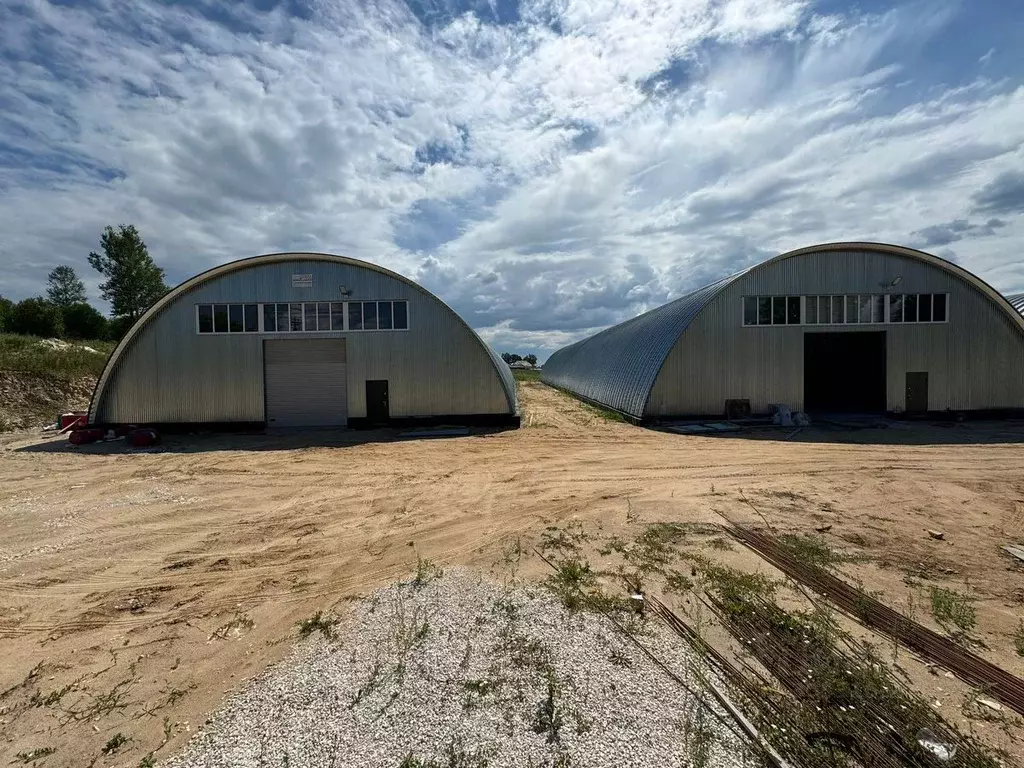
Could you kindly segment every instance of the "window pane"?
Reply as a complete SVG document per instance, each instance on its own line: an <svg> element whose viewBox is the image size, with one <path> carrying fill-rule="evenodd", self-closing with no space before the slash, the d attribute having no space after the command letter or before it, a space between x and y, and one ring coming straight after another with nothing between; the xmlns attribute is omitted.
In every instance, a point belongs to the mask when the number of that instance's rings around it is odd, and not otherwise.
<svg viewBox="0 0 1024 768"><path fill-rule="evenodd" d="M872 297L869 295L861 295L859 298L859 321L862 323L868 323L872 322Z"/></svg>
<svg viewBox="0 0 1024 768"><path fill-rule="evenodd" d="M378 302L378 326L380 330L392 330L392 302L388 302Z"/></svg>
<svg viewBox="0 0 1024 768"><path fill-rule="evenodd" d="M246 304L244 307L244 332L258 332L259 328L258 319L258 305L254 304Z"/></svg>
<svg viewBox="0 0 1024 768"><path fill-rule="evenodd" d="M363 326L365 330L377 330L377 302L363 302Z"/></svg>
<svg viewBox="0 0 1024 768"><path fill-rule="evenodd" d="M348 306L349 308L349 330L362 330L362 302L350 302Z"/></svg>
<svg viewBox="0 0 1024 768"><path fill-rule="evenodd" d="M323 331L330 330L330 303L317 303L317 324L318 330Z"/></svg>
<svg viewBox="0 0 1024 768"><path fill-rule="evenodd" d="M397 301L393 303L394 327L397 330L404 330L408 329L408 316L407 301Z"/></svg>
<svg viewBox="0 0 1024 768"><path fill-rule="evenodd" d="M316 303L303 303L304 310L305 322L305 331L313 331L317 330L317 307Z"/></svg>
<svg viewBox="0 0 1024 768"><path fill-rule="evenodd" d="M859 316L858 297L855 295L848 295L845 300L846 306L846 323L857 323L859 320Z"/></svg>
<svg viewBox="0 0 1024 768"><path fill-rule="evenodd" d="M340 302L330 303L331 329L337 331L344 330L344 304Z"/></svg>
<svg viewBox="0 0 1024 768"><path fill-rule="evenodd" d="M291 330L290 321L289 308L288 304L279 303L276 306L277 321L276 326L277 332L285 332Z"/></svg>
<svg viewBox="0 0 1024 768"><path fill-rule="evenodd" d="M889 318L890 322L903 322L903 299L902 295L894 294L889 296Z"/></svg>
<svg viewBox="0 0 1024 768"><path fill-rule="evenodd" d="M874 295L871 297L872 301L872 322L877 323L884 323L884 310L885 304L883 295Z"/></svg>
<svg viewBox="0 0 1024 768"><path fill-rule="evenodd" d="M757 324L757 297L752 296L744 297L743 310L743 323L748 326Z"/></svg>
<svg viewBox="0 0 1024 768"><path fill-rule="evenodd" d="M818 296L818 322L821 324L829 324L831 321L831 301L829 296Z"/></svg>
<svg viewBox="0 0 1024 768"><path fill-rule="evenodd" d="M817 324L817 297L813 296L807 296L805 302L805 307L806 323L811 324Z"/></svg>
<svg viewBox="0 0 1024 768"><path fill-rule="evenodd" d="M772 324L786 324L786 297L778 296L773 297L773 303Z"/></svg>
<svg viewBox="0 0 1024 768"><path fill-rule="evenodd" d="M799 324L801 321L800 297L787 297L787 304L788 309L787 314L787 320L788 324Z"/></svg>
<svg viewBox="0 0 1024 768"><path fill-rule="evenodd" d="M831 322L834 324L842 324L844 321L844 296L833 295L831 298Z"/></svg>
<svg viewBox="0 0 1024 768"><path fill-rule="evenodd" d="M229 328L230 332L243 332L244 328L243 319L243 306L239 304L229 305Z"/></svg>
<svg viewBox="0 0 1024 768"><path fill-rule="evenodd" d="M932 294L920 294L918 297L918 320L922 322L930 322L932 319Z"/></svg>
<svg viewBox="0 0 1024 768"><path fill-rule="evenodd" d="M213 330L213 310L212 305L199 305L198 308L199 330L200 333L211 333Z"/></svg>
<svg viewBox="0 0 1024 768"><path fill-rule="evenodd" d="M214 305L214 330L219 333L224 332L228 332L228 309L227 305Z"/></svg>
<svg viewBox="0 0 1024 768"><path fill-rule="evenodd" d="M945 322L947 318L947 294L933 294L933 307L932 318L934 322Z"/></svg>
<svg viewBox="0 0 1024 768"><path fill-rule="evenodd" d="M904 295L904 305L903 310L904 318L904 322L917 322L917 295L915 294Z"/></svg>
<svg viewBox="0 0 1024 768"><path fill-rule="evenodd" d="M272 304L263 304L263 324L264 332L274 332L276 329L276 305Z"/></svg>
<svg viewBox="0 0 1024 768"><path fill-rule="evenodd" d="M758 297L758 325L767 325L771 324L771 297Z"/></svg>
<svg viewBox="0 0 1024 768"><path fill-rule="evenodd" d="M302 309L303 305L300 303L293 303L289 305L290 319L290 331L303 331L303 320Z"/></svg>

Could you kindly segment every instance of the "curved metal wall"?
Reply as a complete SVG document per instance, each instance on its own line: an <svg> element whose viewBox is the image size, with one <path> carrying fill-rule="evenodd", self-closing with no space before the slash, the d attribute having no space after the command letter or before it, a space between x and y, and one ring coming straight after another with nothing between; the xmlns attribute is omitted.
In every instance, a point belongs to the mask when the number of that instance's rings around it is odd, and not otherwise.
<svg viewBox="0 0 1024 768"><path fill-rule="evenodd" d="M264 422L263 339L344 337L348 340L349 417L366 416L364 380L388 379L392 417L499 414L516 414L515 384L510 369L449 306L410 280L370 263L324 254L275 254L226 264L195 277L170 292L133 327L112 354L94 392L89 414L90 423L147 423ZM404 299L409 302L409 331L319 332L315 333L197 334L194 305L201 303L332 301ZM312 274L312 289L292 286L292 274ZM339 286L345 286L351 295L340 297Z"/></svg>
<svg viewBox="0 0 1024 768"><path fill-rule="evenodd" d="M646 401L663 362L685 328L714 297L740 275L733 275L560 350L550 356L542 368L542 381L618 411L636 419L643 419Z"/></svg>
<svg viewBox="0 0 1024 768"><path fill-rule="evenodd" d="M1006 298L1015 309L1024 316L1024 292L1019 294L1009 295Z"/></svg>
<svg viewBox="0 0 1024 768"><path fill-rule="evenodd" d="M724 394L721 382L717 383L704 355L728 355L733 366L744 367L744 357L726 343L674 360L664 378L660 376L673 350L681 350L681 337L694 320L714 301L742 278L763 273L767 269L785 261L789 275L799 273L801 256L824 253L867 253L905 257L920 265L929 265L966 284L987 300L984 304L1023 335L1024 322L1011 312L1002 297L982 280L960 267L930 254L897 246L875 243L852 242L823 244L787 252L693 292L664 306L607 329L555 352L543 366L542 381L621 412L637 420L660 416L668 405L668 388L694 385L713 389L719 413L726 397L744 397L741 393ZM741 322L741 308L730 307L720 322L738 326ZM856 287L861 292L877 291L877 284ZM650 403L658 379L661 383L655 396L656 403ZM802 371L802 350L798 368Z"/></svg>

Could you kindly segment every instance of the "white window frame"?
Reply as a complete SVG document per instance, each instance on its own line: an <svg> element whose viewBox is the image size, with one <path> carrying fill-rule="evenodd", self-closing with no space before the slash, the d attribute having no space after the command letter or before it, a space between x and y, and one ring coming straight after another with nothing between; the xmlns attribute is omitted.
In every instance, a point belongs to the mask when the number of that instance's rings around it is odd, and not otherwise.
<svg viewBox="0 0 1024 768"><path fill-rule="evenodd" d="M322 301L242 302L201 302L194 304L194 333L200 336L229 336L268 334L299 334L366 333L406 333L412 328L412 317L411 302L405 298L387 299L345 300L341 302L328 300ZM201 306L215 307L219 305L229 306L229 329L230 327L230 306L243 306L243 327L244 325L244 307L253 304L257 307L257 331L220 331L200 332L199 315ZM349 305L353 303L363 304L368 302L379 303L384 302L392 304L392 329L349 329ZM326 304L329 305L342 304L342 329L312 330L306 328L306 306ZM265 324L265 307L274 306L275 326L277 323L277 305L285 305L289 307L289 327L290 325L290 307L294 304L301 304L302 330L267 330ZM406 305L406 328L394 328L394 304L400 302ZM329 309L328 313L333 327L333 316ZM319 313L314 309L317 319L319 326Z"/></svg>
<svg viewBox="0 0 1024 768"><path fill-rule="evenodd" d="M262 328L263 324L262 320L261 305L254 302L199 302L194 305L194 316L195 334L204 337L217 335L224 336L256 335L262 333ZM223 305L229 307L228 314L229 314L228 321L230 330L230 306L243 306L243 329L244 327L244 306L256 304L257 308L257 330L253 331L219 331L213 330L209 332L200 332L200 326L199 315L200 307L207 306L213 308L219 305ZM214 317L214 329L215 327L215 315Z"/></svg>
<svg viewBox="0 0 1024 768"><path fill-rule="evenodd" d="M888 293L827 294L804 294L797 296L800 300L800 323L788 323L746 324L746 299L753 299L755 303L755 317L759 317L759 308L760 300L766 298L772 299L774 309L774 299L778 294L745 294L740 297L740 325L744 328L817 327L826 327L904 325L941 325L950 323L950 292L940 292ZM893 322L890 315L890 296L929 296L944 295L946 299L945 318L941 320L921 320ZM821 306L816 305L816 323L807 322L807 301L812 299L817 302L819 297L828 296L828 322L822 322ZM863 297L870 297L871 320L867 322L860 321L860 302ZM832 297L840 297L843 314L842 322L832 322ZM846 312L850 297L856 297L858 322L848 322ZM874 320L874 302L876 297L882 297L883 307L882 320L878 321ZM788 317L788 300L794 294L785 294L780 296L786 300ZM934 300L932 299L932 315L934 318Z"/></svg>

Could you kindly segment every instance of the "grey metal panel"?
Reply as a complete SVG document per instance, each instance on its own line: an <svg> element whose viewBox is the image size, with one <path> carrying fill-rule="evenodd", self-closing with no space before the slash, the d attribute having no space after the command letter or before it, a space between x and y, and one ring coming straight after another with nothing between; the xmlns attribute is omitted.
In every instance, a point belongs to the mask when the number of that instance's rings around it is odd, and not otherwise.
<svg viewBox="0 0 1024 768"><path fill-rule="evenodd" d="M515 385L507 366L456 313L425 289L396 274L364 262L322 254L276 254L222 265L179 286L150 310L118 345L97 385L90 408L90 423L144 423L259 422L264 420L263 345L264 338L346 338L348 358L348 417L365 416L365 392L360 382L369 379L389 379L392 416L398 417L516 413ZM344 299L403 299L409 302L409 331L199 335L194 327L196 303L244 302L337 301ZM312 288L293 287L292 274L312 274ZM343 298L340 287L350 292Z"/></svg>
<svg viewBox="0 0 1024 768"><path fill-rule="evenodd" d="M347 423L348 401L347 399L346 339L269 339L264 342L265 370L266 417L268 426L343 426Z"/></svg>
<svg viewBox="0 0 1024 768"><path fill-rule="evenodd" d="M747 397L758 410L775 401L803 406L803 328L743 328L741 296L763 294L884 293L889 287L895 292L951 292L950 323L939 326L884 326L888 333L888 407L901 408L904 391L900 378L906 371L943 367L946 373L930 380L932 408L983 408L1024 407L1021 377L1024 366L1024 324L990 286L960 267L923 252L877 243L831 243L788 252L554 353L545 364L541 380L640 419L683 414L720 414L728 397ZM854 333L859 326L825 327L829 330Z"/></svg>
<svg viewBox="0 0 1024 768"><path fill-rule="evenodd" d="M544 364L541 377L544 382L573 392L588 400L597 402L638 419L643 417L646 400L663 362L685 328L717 294L737 276L731 276L680 298L668 304L601 332L556 352Z"/></svg>
<svg viewBox="0 0 1024 768"><path fill-rule="evenodd" d="M906 372L929 371L929 407L933 410L962 410L1024 407L1024 335L1001 305L956 272L906 255L854 249L805 252L798 258L775 260L749 271L724 289L687 329L669 355L650 395L648 418L685 414L721 414L726 398L748 398L755 411L764 411L770 403L786 403L798 409L803 407L804 366L803 341L804 332L850 332L885 330L887 345L887 409L904 409ZM746 295L803 295L894 292L949 293L948 322L933 324L892 324L746 327L742 325L742 297Z"/></svg>
<svg viewBox="0 0 1024 768"><path fill-rule="evenodd" d="M1024 292L1019 294L1009 295L1006 298L1015 309L1024 316Z"/></svg>

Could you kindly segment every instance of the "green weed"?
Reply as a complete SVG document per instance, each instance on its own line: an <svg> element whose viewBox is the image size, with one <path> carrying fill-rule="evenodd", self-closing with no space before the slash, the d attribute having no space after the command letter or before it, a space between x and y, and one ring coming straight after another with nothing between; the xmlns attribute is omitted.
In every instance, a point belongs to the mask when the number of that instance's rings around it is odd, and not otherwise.
<svg viewBox="0 0 1024 768"><path fill-rule="evenodd" d="M14 756L23 763L28 764L55 753L56 749L52 747L42 747L31 750L20 752Z"/></svg>
<svg viewBox="0 0 1024 768"><path fill-rule="evenodd" d="M832 568L841 564L858 560L857 556L847 554L837 551L822 536L808 535L782 534L777 538L794 558L804 564L826 569Z"/></svg>
<svg viewBox="0 0 1024 768"><path fill-rule="evenodd" d="M298 631L299 637L303 639L308 637L313 633L317 631L321 632L326 639L333 639L334 635L334 627L339 622L338 618L324 615L323 611L318 611L310 618L302 621L298 623Z"/></svg>
<svg viewBox="0 0 1024 768"><path fill-rule="evenodd" d="M972 597L954 591L939 587L931 587L930 591L932 615L937 623L952 634L951 628L955 628L966 635L976 626L976 611Z"/></svg>
<svg viewBox="0 0 1024 768"><path fill-rule="evenodd" d="M443 570L430 560L417 556L417 567L416 574L411 583L414 588L419 589L425 586L431 582L443 576Z"/></svg>
<svg viewBox="0 0 1024 768"><path fill-rule="evenodd" d="M98 377L102 371L108 356L115 346L112 342L98 341L69 342L70 346L63 349L53 349L37 337L0 333L0 370L17 371L62 380L72 380L84 377ZM88 347L97 351L89 352L82 347Z"/></svg>
<svg viewBox="0 0 1024 768"><path fill-rule="evenodd" d="M101 750L103 754L107 755L116 753L119 749L131 740L123 734L118 732L108 740Z"/></svg>
<svg viewBox="0 0 1024 768"><path fill-rule="evenodd" d="M1014 645L1016 652L1019 656L1024 656L1024 620L1022 620L1019 625L1014 635Z"/></svg>

